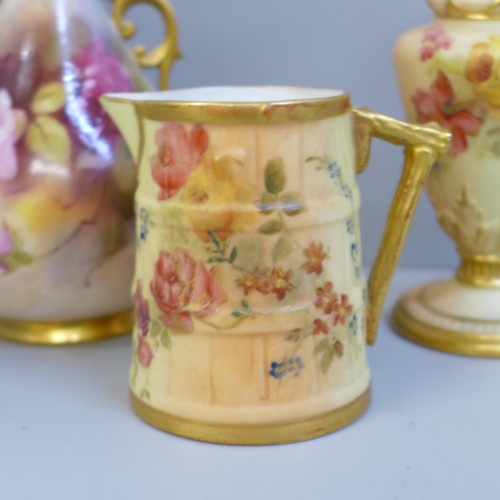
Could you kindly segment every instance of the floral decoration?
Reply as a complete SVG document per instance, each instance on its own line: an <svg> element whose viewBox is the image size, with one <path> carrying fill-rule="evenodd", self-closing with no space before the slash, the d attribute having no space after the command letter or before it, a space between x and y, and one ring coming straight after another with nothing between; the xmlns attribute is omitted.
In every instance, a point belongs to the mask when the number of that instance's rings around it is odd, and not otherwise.
<svg viewBox="0 0 500 500"><path fill-rule="evenodd" d="M298 290L307 287L312 291L310 315L307 328L299 328L287 335L283 359L271 361L267 372L272 379L281 381L288 376L291 381L307 369L302 351L306 338L317 339L312 355L318 357L321 370L326 374L333 360L343 358L346 335L353 335L351 324L357 317L349 295L325 278L325 262L331 258L329 248L323 241L313 240L301 245L289 227L289 220L308 211L300 194L287 189L286 165L281 157L270 158L264 166L261 192L239 174L242 157L218 150L202 125L190 127L165 122L156 134L156 151L150 158L152 179L162 188L158 196L159 212L172 226L173 213L177 218L175 223L183 227L181 236L161 243L149 286L150 304L143 295L142 281L137 282L134 298L137 331L136 362L131 380L136 380L139 367L146 368L153 364L156 349L175 347L176 334L191 334L197 322L215 330L230 330L253 317L263 303L255 299L265 297L269 307L294 305L293 299ZM337 161L323 157L311 157L306 162L316 162L316 170L326 171L337 187L338 196L352 200L352 192L342 176L342 169ZM139 212L139 231L141 240L146 241L149 228L157 227L156 214L142 207ZM352 216L344 225L348 241L354 240L354 222ZM247 260L249 239L251 247L257 247L257 260ZM271 265L265 265L260 253L266 242ZM246 238L247 228L250 235L258 234L258 238ZM289 341L295 344L289 351Z"/></svg>
<svg viewBox="0 0 500 500"><path fill-rule="evenodd" d="M155 143L158 151L151 157L151 169L153 177L160 188L158 199L165 200L175 195L182 189L190 174L199 164L203 155L209 146L209 137L202 125L196 125L188 132L184 125L177 123L167 122L155 133Z"/></svg>
<svg viewBox="0 0 500 500"><path fill-rule="evenodd" d="M454 40L449 36L441 25L432 25L425 33L422 39L422 43L420 51L420 59L424 61L431 59L438 50L449 50Z"/></svg>

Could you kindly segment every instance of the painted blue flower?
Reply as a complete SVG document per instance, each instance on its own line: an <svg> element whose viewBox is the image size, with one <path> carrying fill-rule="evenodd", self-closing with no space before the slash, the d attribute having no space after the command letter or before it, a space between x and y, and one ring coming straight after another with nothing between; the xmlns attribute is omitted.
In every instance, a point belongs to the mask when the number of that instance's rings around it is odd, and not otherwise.
<svg viewBox="0 0 500 500"><path fill-rule="evenodd" d="M301 357L296 357L294 358L290 358L287 360L280 363L276 362L271 362L271 369L269 373L272 377L278 380L284 377L288 374L293 374L296 378L300 373L300 372L304 367L303 361Z"/></svg>
<svg viewBox="0 0 500 500"><path fill-rule="evenodd" d="M288 372L287 370L286 363L284 362L279 363L275 362L271 362L271 369L269 373L270 375L276 379L280 379L284 377Z"/></svg>
<svg viewBox="0 0 500 500"><path fill-rule="evenodd" d="M351 256L353 261L356 262L357 262L359 255L359 248L357 243L352 243L351 246Z"/></svg>
<svg viewBox="0 0 500 500"><path fill-rule="evenodd" d="M148 227L149 215L147 209L143 207L140 211L139 217L141 221L140 230L140 239L145 242L148 232Z"/></svg>
<svg viewBox="0 0 500 500"><path fill-rule="evenodd" d="M350 200L354 199L353 198L353 193L348 184L343 184L342 186L342 190L344 197Z"/></svg>
<svg viewBox="0 0 500 500"><path fill-rule="evenodd" d="M336 160L332 162L329 162L327 168L330 173L330 177L333 179L340 177L341 173L341 168L338 164Z"/></svg>
<svg viewBox="0 0 500 500"><path fill-rule="evenodd" d="M353 218L351 218L346 221L346 226L348 234L354 234L354 222Z"/></svg>
<svg viewBox="0 0 500 500"><path fill-rule="evenodd" d="M354 315L353 315L352 319L349 324L349 328L354 335L357 335L358 327L358 319L356 314Z"/></svg>
<svg viewBox="0 0 500 500"><path fill-rule="evenodd" d="M295 358L290 358L288 361L288 372L293 373L295 377L299 376L300 372L304 367L303 361L301 357L297 357Z"/></svg>

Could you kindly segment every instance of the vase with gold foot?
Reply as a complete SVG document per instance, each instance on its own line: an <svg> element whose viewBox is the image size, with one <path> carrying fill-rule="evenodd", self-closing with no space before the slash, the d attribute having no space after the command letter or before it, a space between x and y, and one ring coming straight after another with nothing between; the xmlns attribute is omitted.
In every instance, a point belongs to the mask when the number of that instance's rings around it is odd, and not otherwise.
<svg viewBox="0 0 500 500"><path fill-rule="evenodd" d="M393 324L402 335L423 345L458 354L500 358L500 0L428 0L436 15L435 22L406 33L397 42L395 52L396 68L405 109L410 120L422 123L435 122L452 131L452 144L448 153L435 166L426 185L441 227L454 240L462 262L454 278L421 285L407 293L398 303L393 314Z"/></svg>
<svg viewBox="0 0 500 500"><path fill-rule="evenodd" d="M169 25L169 35L163 44L153 52L137 51L138 61L130 54L97 0L2 0L0 9L0 169L0 337L28 343L57 344L96 340L131 331L132 321L130 290L133 276L135 249L133 199L136 183L135 164L119 132L98 101L103 92L146 90L149 86L141 75L138 62L147 65L160 64L163 86L171 64L178 54L175 21L167 0L147 0L164 13ZM134 28L121 17L136 0L115 0L114 21L124 36L130 36Z"/></svg>

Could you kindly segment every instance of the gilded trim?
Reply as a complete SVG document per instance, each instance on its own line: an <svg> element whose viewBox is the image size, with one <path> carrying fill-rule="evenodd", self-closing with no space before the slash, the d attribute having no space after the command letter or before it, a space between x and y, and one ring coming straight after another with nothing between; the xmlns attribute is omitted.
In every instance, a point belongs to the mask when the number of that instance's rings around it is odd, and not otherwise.
<svg viewBox="0 0 500 500"><path fill-rule="evenodd" d="M140 102L139 113L141 119L153 120L162 122L167 121L190 123L217 124L277 124L297 122L315 121L347 114L351 110L350 97L347 92L340 95L326 98L268 102L202 102L180 101L146 101ZM126 103L135 105L139 100L126 99L104 96L108 101Z"/></svg>
<svg viewBox="0 0 500 500"><path fill-rule="evenodd" d="M115 314L98 318L73 321L53 321L35 322L0 319L0 338L25 343L51 345L81 343L105 339L131 332L133 328L134 318L132 311L128 310Z"/></svg>
<svg viewBox="0 0 500 500"><path fill-rule="evenodd" d="M500 358L500 335L490 335L458 332L430 325L419 320L412 315L404 306L404 298L398 302L393 312L392 319L392 325L398 333L410 340L419 344L435 349L455 354L480 357L496 358Z"/></svg>
<svg viewBox="0 0 500 500"><path fill-rule="evenodd" d="M465 284L479 287L496 288L500 288L500 256L494 255L463 255L461 265L456 274L457 280Z"/></svg>
<svg viewBox="0 0 500 500"><path fill-rule="evenodd" d="M298 420L256 424L225 424L211 423L187 419L166 413L148 405L131 392L131 402L134 410L141 418L151 425L165 431L184 437L197 440L221 444L254 445L282 444L312 439L333 432L350 424L356 420L365 412L369 405L371 396L370 387L365 392L353 401L344 406L324 414Z"/></svg>
<svg viewBox="0 0 500 500"><path fill-rule="evenodd" d="M435 11L438 18L444 19L467 20L483 21L486 20L496 20L500 19L500 0L493 0L492 4L481 11L471 12L470 8L462 7L458 6L455 0L449 0L447 4L442 12ZM432 2L430 1L430 4L432 8Z"/></svg>

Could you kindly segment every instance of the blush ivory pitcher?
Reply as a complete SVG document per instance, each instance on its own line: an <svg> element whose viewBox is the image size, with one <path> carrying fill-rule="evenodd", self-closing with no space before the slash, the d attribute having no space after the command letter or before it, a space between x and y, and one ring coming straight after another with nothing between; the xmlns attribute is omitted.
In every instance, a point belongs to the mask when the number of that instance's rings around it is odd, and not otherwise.
<svg viewBox="0 0 500 500"><path fill-rule="evenodd" d="M282 443L308 439L339 429L358 418L368 407L371 383L364 345L374 343L382 304L420 194L430 168L449 143L449 134L433 128L407 124L366 110L351 108L349 93L338 90L285 87L224 87L176 90L156 93L110 94L100 100L125 137L139 166L139 185L136 194L137 233L136 272L133 290L135 309L134 351L130 378L133 407L144 420L161 429L190 438L221 443L246 444ZM367 286L362 275L358 213L360 197L354 175L366 169L372 136L406 146L405 165L378 255Z"/></svg>

